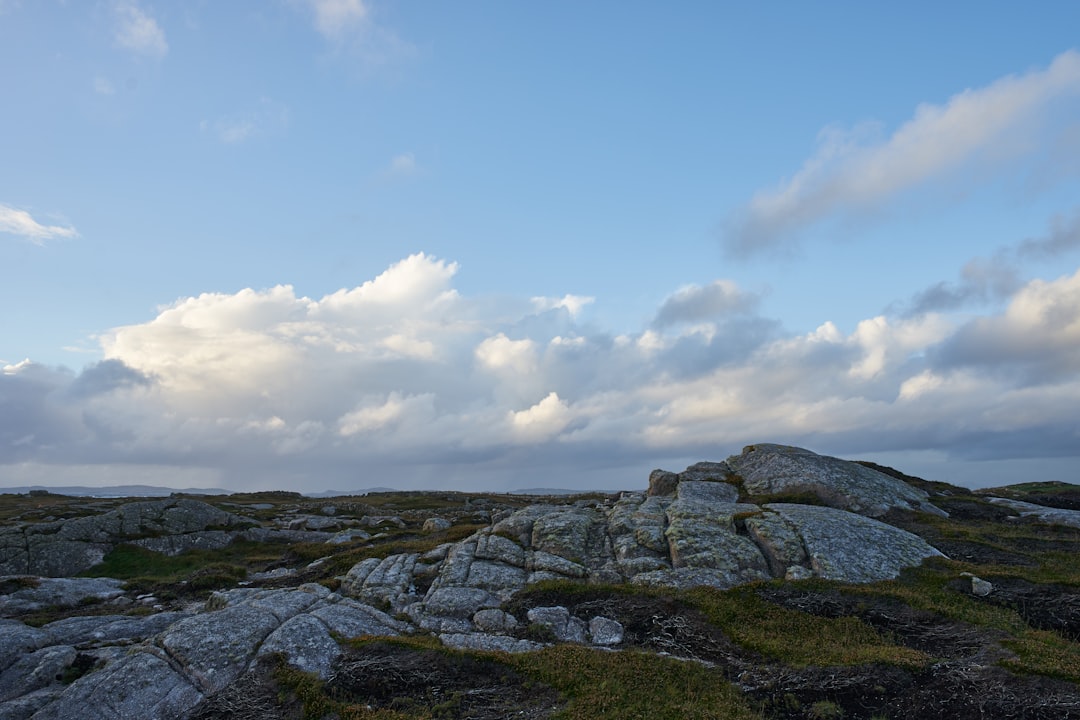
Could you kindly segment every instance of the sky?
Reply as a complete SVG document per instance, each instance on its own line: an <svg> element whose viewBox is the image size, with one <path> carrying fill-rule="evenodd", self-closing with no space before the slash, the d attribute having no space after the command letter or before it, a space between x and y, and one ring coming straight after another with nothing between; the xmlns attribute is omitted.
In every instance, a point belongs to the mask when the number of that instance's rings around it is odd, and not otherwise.
<svg viewBox="0 0 1080 720"><path fill-rule="evenodd" d="M1080 5L1074 2L855 3L405 2L398 0L94 0L0 0L0 487L131 484L240 490L642 488L650 470L724 458L755 442L782 442L973 488L1047 479L1080 483Z"/></svg>

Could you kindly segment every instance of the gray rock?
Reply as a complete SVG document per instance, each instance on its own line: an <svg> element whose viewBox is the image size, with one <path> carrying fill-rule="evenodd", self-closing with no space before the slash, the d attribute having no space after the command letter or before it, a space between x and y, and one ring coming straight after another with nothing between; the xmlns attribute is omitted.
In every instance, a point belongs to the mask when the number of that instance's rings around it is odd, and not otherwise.
<svg viewBox="0 0 1080 720"><path fill-rule="evenodd" d="M75 648L68 645L56 645L38 650L22 657L0 675L0 702L7 701L28 693L58 684L58 679L74 661L77 654Z"/></svg>
<svg viewBox="0 0 1080 720"><path fill-rule="evenodd" d="M1023 517L1036 517L1040 522L1064 525L1080 529L1080 511L1045 506L1023 501L989 496L988 500L992 503L1004 506L1016 511Z"/></svg>
<svg viewBox="0 0 1080 720"><path fill-rule="evenodd" d="M467 587L481 588L489 591L503 599L508 599L525 586L527 574L523 568L485 560L477 560L472 563L465 583Z"/></svg>
<svg viewBox="0 0 1080 720"><path fill-rule="evenodd" d="M819 577L853 583L867 583L896 577L904 567L918 566L925 558L943 555L920 537L873 519L828 507L778 503L765 506L799 529L814 574Z"/></svg>
<svg viewBox="0 0 1080 720"><path fill-rule="evenodd" d="M659 469L651 471L649 478L648 495L653 496L666 496L674 494L679 481L678 475L674 473Z"/></svg>
<svg viewBox="0 0 1080 720"><path fill-rule="evenodd" d="M517 567L525 567L525 551L519 544L508 538L499 535L483 534L478 537L474 558L491 560Z"/></svg>
<svg viewBox="0 0 1080 720"><path fill-rule="evenodd" d="M41 629L48 637L50 642L58 644L63 643L78 646L89 644L115 643L145 640L165 630L172 624L190 615L182 612L163 612L145 616L108 615L65 618L45 625Z"/></svg>
<svg viewBox="0 0 1080 720"><path fill-rule="evenodd" d="M192 549L211 550L216 550L224 548L231 544L237 535L237 532L216 530L138 539L129 543L149 550L171 556L175 556Z"/></svg>
<svg viewBox="0 0 1080 720"><path fill-rule="evenodd" d="M161 644L171 658L181 666L185 674L205 693L212 694L221 691L244 672L260 644L280 623L270 610L241 605L188 617L172 626L162 637Z"/></svg>
<svg viewBox="0 0 1080 720"><path fill-rule="evenodd" d="M729 457L725 463L742 479L746 491L752 494L811 493L830 506L872 517L879 517L894 508L925 511L944 516L943 512L931 504L926 493L895 478L855 463L828 456L823 456L801 448L772 444L747 445L741 455Z"/></svg>
<svg viewBox="0 0 1080 720"><path fill-rule="evenodd" d="M624 628L618 621L602 616L598 616L591 619L588 626L589 638L594 645L607 646L611 646L616 645L622 642L624 635Z"/></svg>
<svg viewBox="0 0 1080 720"><path fill-rule="evenodd" d="M258 651L258 655L274 653L282 653L289 664L305 672L313 673L323 679L328 678L333 661L342 654L337 643L332 637L326 625L319 619L311 615L300 615L285 622L268 636Z"/></svg>
<svg viewBox="0 0 1080 720"><path fill-rule="evenodd" d="M496 607L500 605L500 599L488 591L478 588L454 587L436 589L428 594L423 603L424 611L428 614L446 617L470 618L480 609Z"/></svg>
<svg viewBox="0 0 1080 720"><path fill-rule="evenodd" d="M744 519L744 523L749 536L759 547L767 561L772 575L776 577L784 577L791 566L804 566L808 561L802 539L797 528L782 517L772 512L764 511Z"/></svg>
<svg viewBox="0 0 1080 720"><path fill-rule="evenodd" d="M104 668L83 676L70 685L59 698L45 706L32 716L33 720L129 720L134 717L143 720L175 720L182 717L204 697L183 675L173 669L167 661L147 651L131 653Z"/></svg>
<svg viewBox="0 0 1080 720"><path fill-rule="evenodd" d="M498 651L512 653L529 652L543 648L544 645L530 641L506 636L481 633L444 633L439 635L439 639L445 646L454 649L463 650Z"/></svg>
<svg viewBox="0 0 1080 720"><path fill-rule="evenodd" d="M516 629L518 625L516 618L511 614L495 608L489 608L477 611L473 616L472 620L476 628L484 633L497 634L503 634L508 633Z"/></svg>
<svg viewBox="0 0 1080 720"><path fill-rule="evenodd" d="M719 571L725 578L726 587L771 577L767 563L759 548L749 539L735 533L734 519L737 514L759 512L758 506L743 504L713 504L695 503L678 500L668 508L668 526L665 532L669 545L673 568L703 568Z"/></svg>
<svg viewBox="0 0 1080 720"><path fill-rule="evenodd" d="M51 686L36 691L27 693L8 701L0 703L0 720L26 720L39 710L55 700L61 695L65 688L61 686Z"/></svg>
<svg viewBox="0 0 1080 720"><path fill-rule="evenodd" d="M8 617L35 611L48 607L73 607L91 600L110 600L123 594L123 581L110 578L63 578L43 577L41 578L28 578L25 584L30 585L8 595L0 596L0 616ZM2 580L11 578L3 577Z"/></svg>
<svg viewBox="0 0 1080 720"><path fill-rule="evenodd" d="M726 462L700 462L690 466L679 475L680 484L688 482L728 483L733 477L733 472ZM737 496L726 502L733 502L737 499Z"/></svg>
<svg viewBox="0 0 1080 720"><path fill-rule="evenodd" d="M535 607L528 611L527 616L529 621L548 628L553 634L556 639L562 642L585 643L586 639L586 624L581 620L571 615L566 607L558 606L551 607Z"/></svg>
<svg viewBox="0 0 1080 720"><path fill-rule="evenodd" d="M970 592L977 597L985 597L989 595L993 592L994 587L991 583L980 578L968 572L962 572L961 576L967 578L970 584Z"/></svg>
<svg viewBox="0 0 1080 720"><path fill-rule="evenodd" d="M736 487L727 483L712 481L683 480L677 485L676 496L679 500L690 502L719 503L736 503L739 493Z"/></svg>
<svg viewBox="0 0 1080 720"><path fill-rule="evenodd" d="M4 670L25 654L32 652L50 643L50 639L47 633L39 629L28 626L21 622L14 620L0 619L0 671Z"/></svg>
<svg viewBox="0 0 1080 720"><path fill-rule="evenodd" d="M419 557L417 553L392 555L373 564L367 560L350 570L342 584L342 592L369 603L388 606L395 611L400 611L407 605L419 599L413 586L412 572Z"/></svg>
<svg viewBox="0 0 1080 720"><path fill-rule="evenodd" d="M343 599L338 602L314 609L310 614L322 621L331 632L346 638L355 638L363 635L384 636L396 636L408 632L411 628L406 624L373 607L348 599Z"/></svg>
<svg viewBox="0 0 1080 720"><path fill-rule="evenodd" d="M422 527L422 532L427 534L444 531L450 528L452 524L449 520L439 517L431 517L426 520Z"/></svg>

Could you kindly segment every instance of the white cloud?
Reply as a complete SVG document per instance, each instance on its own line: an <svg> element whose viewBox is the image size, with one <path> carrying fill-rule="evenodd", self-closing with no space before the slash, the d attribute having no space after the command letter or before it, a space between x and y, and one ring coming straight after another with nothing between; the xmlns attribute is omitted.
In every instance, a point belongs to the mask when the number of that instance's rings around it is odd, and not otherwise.
<svg viewBox="0 0 1080 720"><path fill-rule="evenodd" d="M410 175L416 172L418 167L414 154L410 152L400 154L392 158L389 167L389 172L394 175L403 176Z"/></svg>
<svg viewBox="0 0 1080 720"><path fill-rule="evenodd" d="M576 318L585 306L595 302L595 298L587 296L583 296L567 294L560 298L556 297L535 297L531 298L531 303L537 312L543 312L555 309L564 309L569 313L572 318Z"/></svg>
<svg viewBox="0 0 1080 720"><path fill-rule="evenodd" d="M821 134L820 147L799 172L775 190L758 192L734 219L725 241L730 251L742 255L786 245L800 229L830 215L860 213L872 210L903 192L979 161L995 167L1022 155L1032 155L1046 146L1053 134L1039 132L1060 98L1080 96L1080 53L1071 50L1058 55L1048 68L1017 76L1006 76L983 88L966 90L953 96L943 105L924 104L917 107L914 116L885 140L874 140L868 126L847 132L831 128Z"/></svg>
<svg viewBox="0 0 1080 720"><path fill-rule="evenodd" d="M93 86L94 90L97 94L109 96L115 94L116 90L112 83L107 78L100 76L94 77Z"/></svg>
<svg viewBox="0 0 1080 720"><path fill-rule="evenodd" d="M683 323L711 320L723 315L746 313L754 310L758 303L758 297L741 291L733 281L720 279L704 287L693 285L685 286L667 298L657 312L653 322L654 326L661 328Z"/></svg>
<svg viewBox="0 0 1080 720"><path fill-rule="evenodd" d="M369 18L369 11L363 0L308 0L307 4L313 12L314 23L317 30L327 38L333 40L339 39L345 34L360 29Z"/></svg>
<svg viewBox="0 0 1080 720"><path fill-rule="evenodd" d="M33 218L27 211L0 204L0 232L25 238L38 245L44 245L47 240L59 238L73 238L78 237L78 233L73 226L43 225Z"/></svg>
<svg viewBox="0 0 1080 720"><path fill-rule="evenodd" d="M639 486L648 470L672 458L722 458L750 441L788 442L835 454L860 455L870 451L945 451L983 457L1077 456L1075 406L1080 397L1080 274L1026 283L1002 311L971 319L941 315L867 318L848 334L828 322L805 334L764 333L747 342L745 330L768 322L744 312L746 324L702 323L665 329L656 326L619 338L567 320L555 334L523 300L519 317L507 317L506 305L459 295L452 286L457 264L415 253L356 287L314 299L297 296L290 286L188 297L164 307L148 322L112 329L101 337L105 360L77 375L27 362L4 365L0 374L0 463L188 465L214 469L229 483L302 484L312 491L375 476L366 486L416 482L467 487L482 471L502 484L531 483L576 465L643 466L642 475L624 475L623 487Z"/></svg>
<svg viewBox="0 0 1080 720"><path fill-rule="evenodd" d="M164 32L155 19L142 10L134 0L124 0L113 5L116 19L115 40L118 46L144 56L160 60L167 54L169 47Z"/></svg>
<svg viewBox="0 0 1080 720"><path fill-rule="evenodd" d="M288 107L269 98L263 97L247 111L223 116L212 122L204 120L200 123L200 131L213 133L221 143L230 145L239 144L257 137L279 135L289 128L291 114Z"/></svg>

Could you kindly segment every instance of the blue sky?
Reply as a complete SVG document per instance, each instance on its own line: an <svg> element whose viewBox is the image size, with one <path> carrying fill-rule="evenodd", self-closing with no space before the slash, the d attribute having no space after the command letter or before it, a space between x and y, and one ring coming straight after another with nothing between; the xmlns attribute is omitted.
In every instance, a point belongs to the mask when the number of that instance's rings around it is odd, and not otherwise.
<svg viewBox="0 0 1080 720"><path fill-rule="evenodd" d="M1048 478L1075 482L1080 460L1080 54L1076 3L820 4L620 3L408 3L373 0L0 2L0 485L140 483L237 488L505 487L639 487L650 469L725 457L753 441L786 442L974 487Z"/></svg>

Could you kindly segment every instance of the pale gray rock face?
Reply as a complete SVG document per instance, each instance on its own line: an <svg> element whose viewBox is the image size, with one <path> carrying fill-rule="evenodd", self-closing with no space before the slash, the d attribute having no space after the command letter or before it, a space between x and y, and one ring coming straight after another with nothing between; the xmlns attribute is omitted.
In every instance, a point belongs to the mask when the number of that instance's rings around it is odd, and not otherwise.
<svg viewBox="0 0 1080 720"><path fill-rule="evenodd" d="M244 672L260 644L279 624L279 620L269 610L239 605L187 618L172 626L163 636L161 644L170 657L182 667L186 675L205 693L212 694L220 691Z"/></svg>
<svg viewBox="0 0 1080 720"><path fill-rule="evenodd" d="M249 520L195 500L169 498L161 500L130 503L100 515L84 517L0 530L0 574L29 574L53 577L63 577L75 575L99 563L116 543L155 540L164 551L179 551L205 543L213 547L223 536L211 536L204 540L202 534L226 528L237 528L250 524ZM164 536L179 536L193 535L185 539L166 540Z"/></svg>
<svg viewBox="0 0 1080 720"><path fill-rule="evenodd" d="M56 645L39 650L22 657L0 675L0 702L10 700L27 693L42 689L55 684L58 677L74 662L77 652L75 648L69 645Z"/></svg>
<svg viewBox="0 0 1080 720"><path fill-rule="evenodd" d="M1028 502L1004 498L990 497L988 500L992 503L1004 506L1016 511L1023 517L1035 517L1041 522L1057 524L1080 528L1080 511L1049 507Z"/></svg>
<svg viewBox="0 0 1080 720"><path fill-rule="evenodd" d="M351 569L343 582L342 590L347 594L376 605L385 605L397 612L418 599L413 584L413 571L419 557L418 553L392 555L372 563L370 559Z"/></svg>
<svg viewBox="0 0 1080 720"><path fill-rule="evenodd" d="M518 622L514 616L501 610L493 608L479 610L475 613L472 619L475 626L478 630L484 633L499 634L504 634L512 631L517 628Z"/></svg>
<svg viewBox="0 0 1080 720"><path fill-rule="evenodd" d="M189 614L178 612L163 612L145 616L127 616L119 615L76 617L63 619L44 625L41 629L48 637L51 643L66 643L74 645L139 641L152 637Z"/></svg>
<svg viewBox="0 0 1080 720"><path fill-rule="evenodd" d="M135 717L144 720L174 720L181 718L203 698L203 694L198 690L166 660L148 651L133 653L102 669L83 676L70 685L57 699L43 707L32 716L33 720L130 720Z"/></svg>
<svg viewBox="0 0 1080 720"><path fill-rule="evenodd" d="M0 703L0 720L26 720L43 707L56 699L62 694L63 688L54 686L25 694L11 700Z"/></svg>
<svg viewBox="0 0 1080 720"><path fill-rule="evenodd" d="M422 532L427 533L431 533L443 531L449 529L452 524L449 520L439 517L434 517L426 519L422 527Z"/></svg>
<svg viewBox="0 0 1080 720"><path fill-rule="evenodd" d="M616 645L622 642L624 635L624 629L621 623L609 618L602 616L598 616L591 619L588 626L589 638L594 645L607 646L611 646Z"/></svg>
<svg viewBox="0 0 1080 720"><path fill-rule="evenodd" d="M323 622L330 631L346 638L352 638L364 635L385 636L394 636L402 634L411 630L408 625L391 617L382 611L349 599L343 599L338 602L314 609L310 614Z"/></svg>
<svg viewBox="0 0 1080 720"><path fill-rule="evenodd" d="M714 504L689 502L678 500L668 508L668 526L665 533L668 540L673 568L710 569L726 579L722 583L728 587L770 577L767 562L760 549L750 539L735 533L734 517L739 514L758 512L756 505L730 503Z"/></svg>
<svg viewBox="0 0 1080 720"><path fill-rule="evenodd" d="M710 481L682 480L676 488L676 496L679 500L687 502L710 503L735 503L738 499L738 489L729 483Z"/></svg>
<svg viewBox="0 0 1080 720"><path fill-rule="evenodd" d="M236 536L236 532L214 530L208 531L139 539L130 542L133 544L155 552L171 556L175 556L192 549L211 550L221 549L231 544Z"/></svg>
<svg viewBox="0 0 1080 720"><path fill-rule="evenodd" d="M35 651L49 643L49 635L42 630L28 626L16 620L6 620L0 619L0 671L7 669L22 656L27 653Z"/></svg>
<svg viewBox="0 0 1080 720"><path fill-rule="evenodd" d="M12 616L35 611L47 607L74 607L88 600L107 600L123 595L123 581L110 578L61 578L44 577L31 579L37 587L26 587L8 595L0 596L0 616Z"/></svg>
<svg viewBox="0 0 1080 720"><path fill-rule="evenodd" d="M324 679L328 677L333 661L342 654L337 643L331 636L328 629L322 621L311 615L300 615L285 622L268 636L259 649L258 654L282 653L289 664L305 672L313 673Z"/></svg>
<svg viewBox="0 0 1080 720"><path fill-rule="evenodd" d="M931 504L926 493L899 480L861 465L829 456L823 456L801 448L772 444L748 445L740 455L729 457L725 463L742 479L746 491L754 495L782 493L812 493L830 506L872 517L879 517L894 508L917 510L943 515L942 511Z"/></svg>
<svg viewBox="0 0 1080 720"><path fill-rule="evenodd" d="M920 537L873 519L827 507L780 503L764 506L799 529L814 576L854 583L867 583L896 577L904 567L918 566L925 558L943 555Z"/></svg>
<svg viewBox="0 0 1080 720"><path fill-rule="evenodd" d="M529 652L543 648L544 645L530 641L506 636L481 633L444 633L439 636L440 641L447 647L459 650L499 651L513 653Z"/></svg>
<svg viewBox="0 0 1080 720"><path fill-rule="evenodd" d="M527 616L529 621L548 628L553 634L556 639L562 642L569 642L582 644L586 642L586 625L582 620L571 615L566 607L558 606L551 607L535 607L528 611Z"/></svg>

